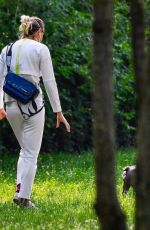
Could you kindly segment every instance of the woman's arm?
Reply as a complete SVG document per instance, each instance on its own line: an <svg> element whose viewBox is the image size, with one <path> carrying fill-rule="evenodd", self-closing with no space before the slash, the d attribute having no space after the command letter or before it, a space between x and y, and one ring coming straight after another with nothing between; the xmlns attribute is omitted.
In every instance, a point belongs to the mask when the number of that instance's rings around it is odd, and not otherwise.
<svg viewBox="0 0 150 230"><path fill-rule="evenodd" d="M4 76L4 64L2 56L3 55L1 52L0 59L0 108L3 108L3 90Z"/></svg>
<svg viewBox="0 0 150 230"><path fill-rule="evenodd" d="M8 120L7 115L7 114L3 108L0 108L0 120L4 119L2 118L7 118Z"/></svg>
<svg viewBox="0 0 150 230"><path fill-rule="evenodd" d="M57 85L54 74L52 62L49 50L44 44L42 51L41 52L41 56L40 69L41 71L44 84L48 97L54 113L57 113L57 117L56 128L58 128L59 127L61 122L64 123L65 126L67 131L70 132L70 126L66 119L63 115L59 97Z"/></svg>
<svg viewBox="0 0 150 230"><path fill-rule="evenodd" d="M3 53L1 53L0 58L0 120L1 120L6 117L7 119L7 115L3 107L3 90L4 76L4 71L5 65L3 59Z"/></svg>
<svg viewBox="0 0 150 230"><path fill-rule="evenodd" d="M72 131L70 129L70 125L67 121L65 117L64 117L62 112L57 112L57 117L56 128L59 128L60 126L61 121L63 124L64 122L64 124L66 128L67 132L68 132Z"/></svg>
<svg viewBox="0 0 150 230"><path fill-rule="evenodd" d="M47 47L48 46L43 45L41 52L40 68L44 84L49 100L53 110L54 113L62 111L60 103L60 101L57 86L57 85L54 74L52 62L49 50Z"/></svg>

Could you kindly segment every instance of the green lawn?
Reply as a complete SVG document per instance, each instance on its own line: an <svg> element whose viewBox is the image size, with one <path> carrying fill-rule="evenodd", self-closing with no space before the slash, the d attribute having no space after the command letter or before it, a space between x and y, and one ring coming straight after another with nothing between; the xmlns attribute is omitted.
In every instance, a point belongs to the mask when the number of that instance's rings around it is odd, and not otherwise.
<svg viewBox="0 0 150 230"><path fill-rule="evenodd" d="M38 230L47 229L57 229L70 230L74 229L79 230L93 230L98 229L97 219L93 209L93 204L95 197L94 166L92 154L88 153L84 153L80 155L75 155L59 153L60 154L41 154L38 161L38 169L33 190L32 199L35 203L38 209L32 210L24 208L18 208L12 201L15 185L15 178L17 157L9 154L0 156L0 230L6 229L9 230L40 229ZM127 150L118 152L117 163L117 186L119 199L123 208L127 215L129 228L132 229L134 206L134 197L132 189L126 197L122 196L122 180L121 176L123 167L134 163L134 153L132 150L128 151Z"/></svg>

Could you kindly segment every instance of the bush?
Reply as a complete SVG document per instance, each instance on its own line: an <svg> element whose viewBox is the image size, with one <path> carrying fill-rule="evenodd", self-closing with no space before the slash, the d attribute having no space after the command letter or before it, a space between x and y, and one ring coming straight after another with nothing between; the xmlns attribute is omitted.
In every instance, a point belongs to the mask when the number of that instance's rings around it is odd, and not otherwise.
<svg viewBox="0 0 150 230"><path fill-rule="evenodd" d="M35 15L44 19L46 26L46 33L44 43L50 48L56 78L60 95L61 102L64 114L70 122L72 131L70 135L65 132L63 127L56 131L55 126L55 117L53 114L48 102L46 104L46 120L45 129L42 147L43 151L56 150L79 151L83 149L87 149L91 147L91 83L92 79L91 74L91 55L90 51L91 47L91 27L92 21L90 1L88 1L84 4L79 1L72 0L58 1L60 0L44 1L39 0L35 1L31 0L27 1L13 1L8 0L1 3L0 8L1 13L0 18L1 31L2 31L0 44L0 48L12 41L16 40L17 29L19 25L19 21L22 14ZM10 128L6 121L1 124L1 147L11 148L16 149L16 142L13 135L9 136ZM48 100L45 92L46 102Z"/></svg>

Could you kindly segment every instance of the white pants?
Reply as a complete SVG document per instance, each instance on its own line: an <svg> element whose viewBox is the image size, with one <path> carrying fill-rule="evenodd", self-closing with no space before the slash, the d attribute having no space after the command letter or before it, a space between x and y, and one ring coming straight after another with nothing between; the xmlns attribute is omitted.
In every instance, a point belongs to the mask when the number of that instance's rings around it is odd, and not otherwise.
<svg viewBox="0 0 150 230"><path fill-rule="evenodd" d="M43 135L44 124L45 118L45 108L43 108L40 112L33 116L28 120L24 120L24 119L20 111L16 102L14 101L15 102L10 102L6 104L6 110L8 117L9 122L18 141L21 148L20 153L20 154L17 166L17 184L21 184L20 192L19 192L18 196L22 198L30 199L31 192L36 172L37 166L37 159L41 146L42 139ZM24 105L24 110L27 106L28 105Z"/></svg>

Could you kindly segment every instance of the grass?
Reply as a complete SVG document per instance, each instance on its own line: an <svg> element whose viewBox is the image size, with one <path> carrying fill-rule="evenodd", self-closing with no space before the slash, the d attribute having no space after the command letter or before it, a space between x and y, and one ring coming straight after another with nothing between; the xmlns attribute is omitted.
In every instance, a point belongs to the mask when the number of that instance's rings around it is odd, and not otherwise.
<svg viewBox="0 0 150 230"><path fill-rule="evenodd" d="M132 165L135 164L135 154L134 150L126 150L124 151L119 151L117 155L117 168L116 172L117 182L117 187L118 197L122 208L126 216L127 220L127 225L129 230L133 230L134 228L134 220L135 202L135 198L134 193L131 187L127 195L122 195L122 176L121 178L122 172L124 167L128 165Z"/></svg>
<svg viewBox="0 0 150 230"><path fill-rule="evenodd" d="M95 199L94 165L92 154L88 153L84 153L80 155L75 155L59 153L60 154L40 154L38 161L38 168L32 194L32 200L36 203L37 209L31 210L23 208L19 208L12 203L12 197L14 192L16 171L17 156L11 154L1 155L0 159L0 230L6 229L9 230L22 230L27 229L44 230L70 230L74 229L79 230L93 230L98 229L98 223L97 218L93 209L93 203ZM133 229L134 195L131 190L128 195L124 197L122 194L122 180L121 176L123 167L127 165L133 164L134 158L134 151L130 150L118 152L117 163L117 187L119 199L122 207L127 216L129 229Z"/></svg>

